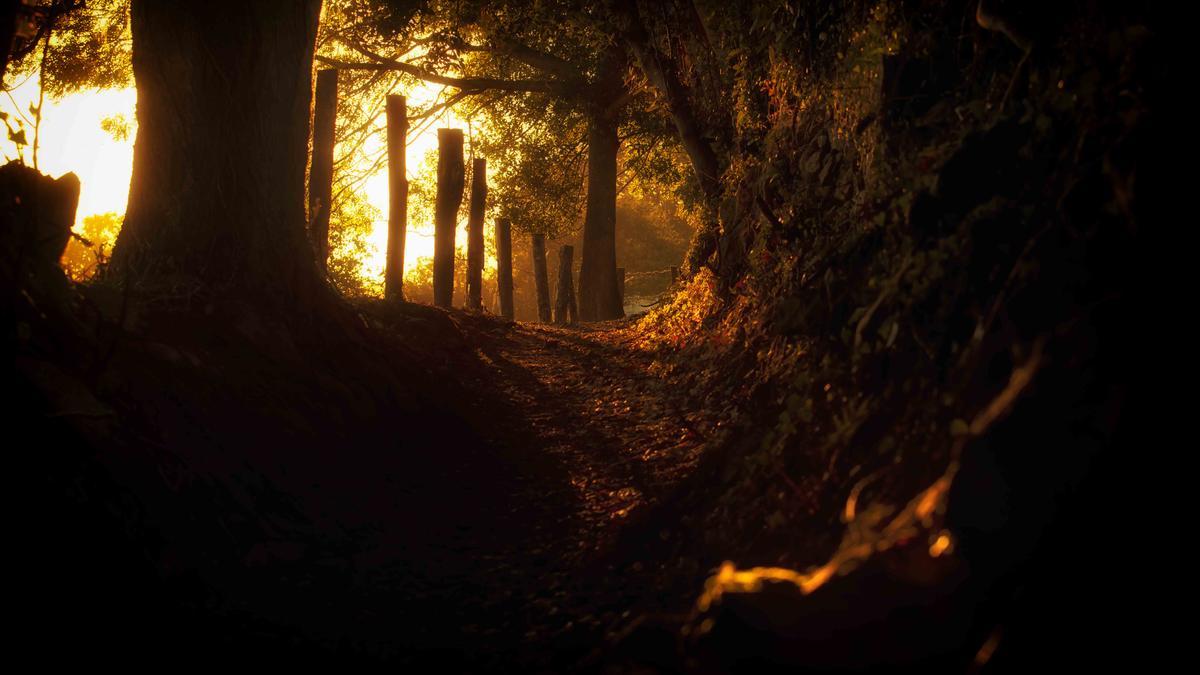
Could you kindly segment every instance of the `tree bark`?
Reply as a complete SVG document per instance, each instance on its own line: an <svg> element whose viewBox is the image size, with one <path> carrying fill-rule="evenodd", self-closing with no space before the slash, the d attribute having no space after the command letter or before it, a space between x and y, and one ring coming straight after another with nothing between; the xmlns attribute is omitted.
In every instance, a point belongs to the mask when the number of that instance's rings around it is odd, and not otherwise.
<svg viewBox="0 0 1200 675"><path fill-rule="evenodd" d="M576 300L573 283L573 247L565 244L560 250L558 284L554 319L557 324L572 324L578 321Z"/></svg>
<svg viewBox="0 0 1200 675"><path fill-rule="evenodd" d="M482 275L484 260L484 222L487 190L486 173L486 160L482 158L473 159L468 224L468 257L467 280L468 309L475 311L482 311Z"/></svg>
<svg viewBox="0 0 1200 675"><path fill-rule="evenodd" d="M318 265L322 271L326 270L329 253L329 228L332 193L333 163L338 83L338 71L330 69L318 70L314 109L312 153L309 175L309 206L310 238Z"/></svg>
<svg viewBox="0 0 1200 675"><path fill-rule="evenodd" d="M600 321L623 317L623 311L619 298L616 276L616 239L615 234L617 162L618 140L616 119L603 115L594 115L589 129L588 154L587 200L583 236L579 296L579 318L584 321Z"/></svg>
<svg viewBox="0 0 1200 675"><path fill-rule="evenodd" d="M305 232L305 179L313 49L320 7L319 0L204 1L168 2L134 0L131 7L134 73L138 89L138 131L126 218L113 255L112 269L134 286L151 285L181 291L265 296L294 304L296 296L323 287Z"/></svg>
<svg viewBox="0 0 1200 675"><path fill-rule="evenodd" d="M661 52L653 43L641 19L637 0L616 0L610 6L619 26L622 39L629 48L643 73L654 88L658 90L665 102L681 143L689 159L708 208L708 214L694 238L687 256L689 270L693 271L708 260L717 249L720 227L718 216L719 211L721 163L709 139L710 136L729 136L712 130L708 136L693 105L690 92L679 76L677 65L671 57Z"/></svg>
<svg viewBox="0 0 1200 675"><path fill-rule="evenodd" d="M693 107L688 89L679 77L677 66L670 57L660 52L652 42L641 20L637 0L617 0L612 6L621 27L622 36L647 79L662 95L685 151L689 158L704 196L714 205L719 195L719 180L721 172L717 155L704 135L703 127Z"/></svg>
<svg viewBox="0 0 1200 675"><path fill-rule="evenodd" d="M532 234L532 253L539 321L548 324L551 320L551 308L545 242L545 236L541 234Z"/></svg>
<svg viewBox="0 0 1200 675"><path fill-rule="evenodd" d="M503 317L510 320L514 318L511 232L511 222L506 218L497 218L495 229L495 243L497 254L497 282L500 308L500 312Z"/></svg>
<svg viewBox="0 0 1200 675"><path fill-rule="evenodd" d="M455 241L458 213L462 200L464 185L463 133L461 129L438 129L439 152L438 179L435 207L435 251L433 277L435 306L451 308L453 300L455 253Z"/></svg>
<svg viewBox="0 0 1200 675"><path fill-rule="evenodd" d="M408 183L406 173L406 141L408 128L406 98L398 95L388 95L386 101L389 202L387 255L385 273L385 297L389 299L403 299L404 262L407 221Z"/></svg>
<svg viewBox="0 0 1200 675"><path fill-rule="evenodd" d="M614 45L607 50L600 62L595 80L588 95L587 112L589 117L587 194L581 257L579 289L579 319L586 321L595 321L619 318L624 315L618 292L616 276L616 200L619 111L626 89L623 79L627 61L623 49Z"/></svg>

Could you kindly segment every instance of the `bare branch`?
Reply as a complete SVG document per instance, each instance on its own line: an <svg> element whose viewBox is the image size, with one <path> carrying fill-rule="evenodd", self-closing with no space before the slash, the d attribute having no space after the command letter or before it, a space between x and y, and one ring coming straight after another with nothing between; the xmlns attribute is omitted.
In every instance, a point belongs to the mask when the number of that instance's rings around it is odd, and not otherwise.
<svg viewBox="0 0 1200 675"><path fill-rule="evenodd" d="M502 36L496 39L498 46L498 52L508 55L526 64L544 72L550 73L563 80L573 81L580 84L586 83L587 79L583 72L570 62L553 55L534 49L507 37Z"/></svg>
<svg viewBox="0 0 1200 675"><path fill-rule="evenodd" d="M459 78L433 73L414 65L389 59L381 62L349 62L317 55L316 61L339 70L396 71L405 73L424 81L454 87L466 92L475 93L490 90L497 90L519 92L536 92L557 93L561 91L561 85L547 80L506 80L473 77Z"/></svg>

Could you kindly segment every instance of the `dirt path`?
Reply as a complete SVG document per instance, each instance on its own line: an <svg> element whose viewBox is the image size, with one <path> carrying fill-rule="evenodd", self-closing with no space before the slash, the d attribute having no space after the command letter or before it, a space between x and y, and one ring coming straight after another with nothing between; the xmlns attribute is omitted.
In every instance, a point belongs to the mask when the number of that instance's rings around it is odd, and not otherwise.
<svg viewBox="0 0 1200 675"><path fill-rule="evenodd" d="M629 521L634 510L660 498L694 466L705 422L689 409L688 395L656 375L652 357L629 346L630 335L619 325L568 328L488 322L466 328L480 364L464 380L474 399L464 405L479 415L471 423L483 436L476 447L447 447L445 457L428 459L402 487L406 515L360 542L351 562L353 580L331 621L381 650L385 659L433 659L469 670L499 670L518 664L525 670L558 670L585 656L647 589L628 588L626 580L597 564L597 557Z"/></svg>
<svg viewBox="0 0 1200 675"><path fill-rule="evenodd" d="M504 339L481 352L497 374L494 384L523 414L518 422L537 442L539 451L563 464L569 475L570 487L581 506L578 516L586 532L581 532L580 548L599 543L637 507L660 496L692 468L700 439L695 414L687 411L687 393L676 390L654 373L652 357L629 346L630 336L620 328L561 328L520 324Z"/></svg>
<svg viewBox="0 0 1200 675"><path fill-rule="evenodd" d="M410 663L450 672L563 672L578 662L645 597L662 593L617 571L631 566L608 547L645 506L667 494L694 466L705 424L690 393L659 377L651 355L633 347L624 324L566 328L511 323L474 315L406 305L390 315L378 310L370 353L334 365L263 353L259 343L228 339L199 318L188 325L172 314L146 328L144 338L124 340L110 367L127 393L113 399L130 417L108 441L93 482L116 502L129 489L154 517L141 537L162 553L143 561L153 578L137 596L142 618L136 630L95 636L115 649L143 649L147 641L163 654L196 653L196 644L210 645L201 656L219 663L242 652L274 664ZM82 576L76 587L93 594L96 610L132 600ZM54 523L88 533L79 516L95 509L85 504L56 514ZM93 450L70 429L54 427L64 445ZM96 574L130 568L124 558L116 557ZM124 541L123 531L94 535L97 542ZM163 467L188 469L186 482ZM159 604L168 595L172 604L168 620ZM77 559L69 547L55 558Z"/></svg>
<svg viewBox="0 0 1200 675"><path fill-rule="evenodd" d="M605 629L636 601L638 590L625 588L622 580L595 568L594 559L627 523L633 511L662 497L691 469L697 458L703 421L687 409L689 396L655 374L652 356L629 346L631 337L622 325L562 328L520 323L479 343L479 356L488 368L475 384L506 405L509 415L497 423L492 441L514 460L516 478L509 493L501 497L508 515L492 523L493 533L508 532L492 541L498 545L482 575L490 582L490 600L479 603L484 632L499 638L498 646L513 640L534 652L517 648L519 661L560 665L590 649ZM555 654L533 653L548 644L575 653ZM488 542L476 540L469 545L487 548Z"/></svg>

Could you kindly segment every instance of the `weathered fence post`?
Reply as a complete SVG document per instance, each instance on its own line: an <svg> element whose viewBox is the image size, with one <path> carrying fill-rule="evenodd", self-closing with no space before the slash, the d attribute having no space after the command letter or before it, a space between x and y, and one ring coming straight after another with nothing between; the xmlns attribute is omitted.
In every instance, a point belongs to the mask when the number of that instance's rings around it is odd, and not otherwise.
<svg viewBox="0 0 1200 675"><path fill-rule="evenodd" d="M465 180L463 150L463 133L461 129L438 128L439 157L435 209L435 242L433 280L435 306L450 308L453 302L455 255L455 236L458 213L462 199Z"/></svg>
<svg viewBox="0 0 1200 675"><path fill-rule="evenodd" d="M404 260L407 220L408 183L406 176L406 141L408 126L405 96L388 95L386 102L389 199L387 254L385 273L385 297L389 299L403 299Z"/></svg>
<svg viewBox="0 0 1200 675"><path fill-rule="evenodd" d="M558 284L554 319L556 324L574 324L577 320L577 307L573 282L573 246L565 245L560 248Z"/></svg>
<svg viewBox="0 0 1200 675"><path fill-rule="evenodd" d="M622 308L624 308L625 302L625 289L626 273L625 268L618 267L616 270L618 288L618 292Z"/></svg>
<svg viewBox="0 0 1200 675"><path fill-rule="evenodd" d="M496 291L500 296L500 316L511 319L512 315L512 223L505 217L497 217L496 222Z"/></svg>
<svg viewBox="0 0 1200 675"><path fill-rule="evenodd" d="M332 190L333 154L335 138L338 74L335 69L322 69L317 72L314 113L312 154L309 175L309 211L310 229L309 234L315 257L321 270L326 271L329 252L329 227Z"/></svg>
<svg viewBox="0 0 1200 675"><path fill-rule="evenodd" d="M497 255L497 285L501 315L505 318L510 320L514 319L511 231L511 224L508 218L497 218L495 228L495 243Z"/></svg>
<svg viewBox="0 0 1200 675"><path fill-rule="evenodd" d="M487 190L486 173L486 160L482 158L475 158L472 164L472 174L469 206L468 225L467 306L469 310L482 311L482 274L484 262L484 232L483 232Z"/></svg>
<svg viewBox="0 0 1200 675"><path fill-rule="evenodd" d="M546 323L551 322L551 308L544 234L532 234L532 253L539 321Z"/></svg>

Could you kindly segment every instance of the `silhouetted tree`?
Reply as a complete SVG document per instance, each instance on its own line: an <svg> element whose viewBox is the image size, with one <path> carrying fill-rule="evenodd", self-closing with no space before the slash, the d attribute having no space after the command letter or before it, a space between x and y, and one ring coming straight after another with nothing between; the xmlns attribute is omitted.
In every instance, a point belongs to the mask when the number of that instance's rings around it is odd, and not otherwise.
<svg viewBox="0 0 1200 675"><path fill-rule="evenodd" d="M132 3L133 65L138 91L138 127L127 215L113 255L113 269L135 286L208 294L240 293L292 304L323 286L305 236L305 178L313 48L320 8L320 0L192 0L168 3L137 0Z"/></svg>

